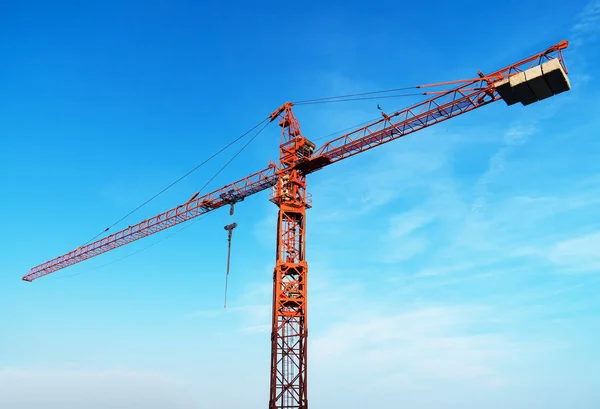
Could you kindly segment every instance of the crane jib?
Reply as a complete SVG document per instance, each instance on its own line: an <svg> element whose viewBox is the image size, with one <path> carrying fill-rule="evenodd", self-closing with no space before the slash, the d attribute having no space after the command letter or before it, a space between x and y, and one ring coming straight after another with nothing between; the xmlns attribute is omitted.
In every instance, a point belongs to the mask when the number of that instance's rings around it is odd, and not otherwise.
<svg viewBox="0 0 600 409"><path fill-rule="evenodd" d="M216 209L249 196L274 186L277 180L276 167L270 167L201 197L189 201L172 209L87 245L79 248L33 268L22 279L26 281L30 281L116 248L179 224ZM232 189L236 194L231 194Z"/></svg>
<svg viewBox="0 0 600 409"><path fill-rule="evenodd" d="M338 161L433 125L501 99L509 105L519 102L526 105L570 89L566 66L561 52L568 47L568 41L562 41L543 51L489 74L472 80L453 81L436 85L461 84L455 88L390 115L383 114L384 118L329 141L304 160L294 166L306 175ZM275 185L280 171L274 164L265 169L201 197L193 197L184 204L116 233L42 264L32 268L23 280L30 281L178 224L226 205L234 203ZM291 110L292 103L286 103L271 115L271 121Z"/></svg>

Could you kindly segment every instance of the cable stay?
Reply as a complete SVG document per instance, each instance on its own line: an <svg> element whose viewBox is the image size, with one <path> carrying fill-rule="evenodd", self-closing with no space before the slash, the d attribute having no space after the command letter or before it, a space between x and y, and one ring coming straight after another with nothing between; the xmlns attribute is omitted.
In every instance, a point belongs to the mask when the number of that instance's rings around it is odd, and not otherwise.
<svg viewBox="0 0 600 409"><path fill-rule="evenodd" d="M269 119L265 118L247 131L233 140L208 158L180 177L168 185L153 196L107 227L101 232L95 235L81 246L82 247L88 244L127 218L158 197L176 184L222 153L227 149L256 129ZM227 165L253 141L264 129L264 126L250 141L250 142L243 146L233 158L206 183L198 193L198 194L213 180L214 180Z"/></svg>
<svg viewBox="0 0 600 409"><path fill-rule="evenodd" d="M438 95L451 92L453 90L431 91L427 91L419 93L409 93L381 96L375 96L373 95L402 91L415 90L428 88L445 87L452 85L473 84L482 81L493 82L504 78L503 75L496 73L486 76L479 72L479 77L474 78L424 84L404 87L373 91L318 98L295 101L292 103L295 105L308 105L339 102L345 102L363 100L368 100L382 98L392 98L431 95ZM544 59L545 56L540 56L535 60L536 64L540 64ZM470 89L461 87L463 91L477 91L482 88L474 88ZM558 47L567 47L563 44L559 44Z"/></svg>
<svg viewBox="0 0 600 409"><path fill-rule="evenodd" d="M32 269L33 274L39 277L67 266L95 256L145 236L140 234L143 224L147 230L150 219L99 240L104 244L98 245L99 241L82 245L66 255L72 255L76 254L76 258L64 258L64 256L54 260L50 269L46 269L49 263L44 263L44 267L41 265L36 268ZM156 195L104 230L105 232L118 223L149 202L216 156L237 141L262 124L265 124L254 136L231 157L203 186L200 191L196 192L186 203L164 214L175 211L176 216L182 208L190 209L193 204L198 202L197 196L224 170L262 133L269 123L266 118L250 130L186 174L168 186ZM152 234L159 231L198 216L207 214L210 208L203 208L204 212L192 211L184 216L180 214L169 224L161 223L161 215L157 218L153 218L156 225L162 224L152 228ZM98 268L120 261L151 247L191 226L191 224L137 251L99 267ZM243 197L239 198L230 191L221 193L221 198L231 206L229 213L233 215L235 201L242 201ZM261 178L272 172L274 168L270 167L245 179L249 181L257 175ZM82 272L63 277L69 277L86 273ZM124 231L130 232L127 236L122 235ZM262 190L262 183L260 187L258 191ZM96 237L103 234L99 233Z"/></svg>
<svg viewBox="0 0 600 409"><path fill-rule="evenodd" d="M365 92L318 98L295 101L292 103L295 105L308 105L335 102L344 102L360 100L366 100L382 98L392 98L414 96L432 95L447 92L445 91L431 91L416 93L408 93L385 96L375 96L373 95L401 91L414 90L428 88L440 87L465 83L471 83L482 80L480 78L473 79L468 79L426 84L412 86Z"/></svg>

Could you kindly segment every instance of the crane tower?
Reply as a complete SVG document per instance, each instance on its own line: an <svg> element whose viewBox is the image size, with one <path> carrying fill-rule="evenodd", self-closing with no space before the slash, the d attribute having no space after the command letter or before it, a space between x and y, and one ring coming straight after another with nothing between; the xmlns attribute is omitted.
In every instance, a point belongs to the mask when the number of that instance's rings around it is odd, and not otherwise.
<svg viewBox="0 0 600 409"><path fill-rule="evenodd" d="M273 277L270 386L269 409L308 409L307 376L307 353L308 265L306 259L306 210L311 207L311 196L307 192L306 179L309 174L347 158L502 99L508 105L520 104L528 105L571 89L562 52L569 44L564 40L540 52L487 75L479 72L476 78L418 86L414 88L446 87L444 91L424 92L432 97L402 110L388 114L382 111L382 118L329 141L317 149L316 145L303 136L299 123L292 111L293 103L285 103L265 119L271 122L278 121L281 131L279 165L272 163L264 169L202 196L197 193L185 203L167 211L32 268L22 279L29 282L46 275L228 205L232 205L249 196L267 189L271 189L270 201L278 207L276 259Z"/></svg>

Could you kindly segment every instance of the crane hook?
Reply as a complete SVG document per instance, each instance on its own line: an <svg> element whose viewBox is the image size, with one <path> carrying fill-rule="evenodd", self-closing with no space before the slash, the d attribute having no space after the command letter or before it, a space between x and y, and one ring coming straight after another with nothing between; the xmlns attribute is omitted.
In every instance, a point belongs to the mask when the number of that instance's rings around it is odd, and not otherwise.
<svg viewBox="0 0 600 409"><path fill-rule="evenodd" d="M237 223L234 222L234 223L224 226L224 229L228 231L228 248L227 265L226 274L225 291L224 304L224 308L226 308L227 291L228 283L228 278L230 267L231 242L233 229L237 227Z"/></svg>

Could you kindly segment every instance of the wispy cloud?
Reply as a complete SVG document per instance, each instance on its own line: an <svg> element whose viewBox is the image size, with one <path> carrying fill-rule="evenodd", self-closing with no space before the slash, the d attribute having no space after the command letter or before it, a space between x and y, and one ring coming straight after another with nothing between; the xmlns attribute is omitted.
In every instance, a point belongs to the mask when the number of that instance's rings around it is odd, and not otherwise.
<svg viewBox="0 0 600 409"><path fill-rule="evenodd" d="M84 407L90 409L102 409L115 406L117 401L119 406L133 409L162 408L191 409L197 407L190 391L182 382L160 373L120 370L38 370L18 368L0 368L0 406L12 409L32 409L42 407L50 409L79 409Z"/></svg>
<svg viewBox="0 0 600 409"><path fill-rule="evenodd" d="M567 66L571 72L569 74L573 87L583 87L587 85L595 74L597 70L588 68L590 66L595 66L594 62L590 59L590 54L589 50L593 51L597 46L597 42L600 32L600 0L590 0L584 8L578 15L571 29L570 38L571 47L574 52L568 53L569 59Z"/></svg>
<svg viewBox="0 0 600 409"><path fill-rule="evenodd" d="M548 259L557 266L564 272L595 272L600 273L600 231L594 233L558 242L552 247L548 253Z"/></svg>
<svg viewBox="0 0 600 409"><path fill-rule="evenodd" d="M572 32L575 38L574 39L577 43L581 43L585 41L588 41L596 37L600 31L600 0L591 0L585 7L583 11L579 15L576 22L572 28Z"/></svg>
<svg viewBox="0 0 600 409"><path fill-rule="evenodd" d="M530 123L522 124L518 124L511 127L505 133L503 139L503 144L499 150L490 158L488 168L478 179L475 186L476 197L470 211L476 212L482 208L485 204L488 186L491 180L496 177L504 171L506 164L507 156L514 150L516 146L526 143L528 137L532 135L536 132L535 124L530 121Z"/></svg>
<svg viewBox="0 0 600 409"><path fill-rule="evenodd" d="M390 220L390 226L388 236L391 239L403 237L425 226L433 220L433 216L419 209L402 213L391 217Z"/></svg>
<svg viewBox="0 0 600 409"><path fill-rule="evenodd" d="M239 301L235 301L236 306L229 306L226 308L219 309L201 310L195 311L190 314L191 317L209 318L213 318L228 314L239 314L254 320L260 320L269 315L270 313L270 308L269 304L244 304L240 305ZM261 297L260 299L265 299L265 297Z"/></svg>
<svg viewBox="0 0 600 409"><path fill-rule="evenodd" d="M391 314L375 309L367 310L347 322L335 324L315 338L311 353L319 371L344 373L346 367L359 374L362 379L369 379L383 373L387 376L407 375L413 380L408 384L440 381L472 380L474 385L490 387L505 384L508 380L502 368L502 362L517 358L521 352L522 346L505 334L495 331L482 331L481 326L490 322L490 309L482 306L461 305L449 307L427 307ZM403 388L405 384L397 384L397 388ZM349 362L344 360L348 357L353 357Z"/></svg>
<svg viewBox="0 0 600 409"><path fill-rule="evenodd" d="M330 170L327 178L312 186L315 205L327 210L318 212L317 216L319 222L335 221L360 216L389 203L412 189L423 187L422 181L437 173L444 165L446 157L442 151L443 147L433 147L427 150L414 148L414 143L407 142L400 147L396 145L391 145L385 150L374 156L370 153L364 154L376 159L372 162L359 157L351 159L352 163L342 163L333 165L336 171ZM323 206L326 200L330 202L334 196L336 206Z"/></svg>
<svg viewBox="0 0 600 409"><path fill-rule="evenodd" d="M251 333L260 333L269 332L271 329L271 325L264 324L262 325L256 325L242 328L240 332Z"/></svg>

